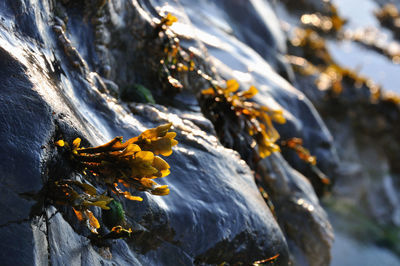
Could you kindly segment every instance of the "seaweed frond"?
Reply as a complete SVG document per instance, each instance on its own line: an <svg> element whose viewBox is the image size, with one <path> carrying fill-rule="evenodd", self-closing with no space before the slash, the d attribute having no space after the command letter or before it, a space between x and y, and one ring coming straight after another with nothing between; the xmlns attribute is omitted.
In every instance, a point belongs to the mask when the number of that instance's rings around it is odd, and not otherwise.
<svg viewBox="0 0 400 266"><path fill-rule="evenodd" d="M178 144L175 132L168 132L173 123L169 123L144 131L138 136L123 142L123 137L117 137L102 145L95 147L80 147L82 139L76 138L71 144L59 139L55 144L60 147L68 148L72 159L85 174L83 178L85 180L89 173L96 178L98 182L109 187L116 195L120 195L130 200L143 201L142 197L133 195L128 191L123 191L120 187L130 188L135 191L146 191L154 195L161 196L168 195L170 191L167 185L158 185L153 179L164 177L170 174L170 165L159 156L168 156L172 154L172 147ZM107 195L107 191L102 194L98 194L96 188L87 183L73 180L58 180L50 183L50 196L55 203L72 207L78 219L86 223L89 229L96 234L101 225L88 207L97 206L104 210L110 210L110 204L114 199ZM122 228L113 229L109 237L114 238L130 235L130 231Z"/></svg>
<svg viewBox="0 0 400 266"><path fill-rule="evenodd" d="M239 88L239 83L234 79L226 81L226 88L218 86L211 87L202 91L202 95L213 98L214 102L220 105L226 105L229 109L225 111L233 112L244 124L248 134L252 137L258 147L258 153L261 158L264 158L268 156L273 152L280 151L279 147L275 142L280 138L279 134L273 125L274 122L281 124L285 123L286 121L283 115L283 111L274 109L249 101L252 98L259 92L253 85L246 91L237 92Z"/></svg>
<svg viewBox="0 0 400 266"><path fill-rule="evenodd" d="M111 187L114 193L122 195L127 199L141 201L141 197L132 195L127 191L123 191L118 187L121 183L125 188L132 188L139 191L147 191L155 195L165 195L169 194L169 188L166 186L159 186L153 179L167 176L170 172L170 168L169 164L157 155L168 156L172 154L172 147L179 143L175 140L176 132L168 132L173 123L169 123L152 129L147 130L138 136L123 142L122 137L117 137L105 144L97 147L79 148L79 144L76 140L77 145L73 145L73 149L74 159L80 163L85 169L102 180Z"/></svg>

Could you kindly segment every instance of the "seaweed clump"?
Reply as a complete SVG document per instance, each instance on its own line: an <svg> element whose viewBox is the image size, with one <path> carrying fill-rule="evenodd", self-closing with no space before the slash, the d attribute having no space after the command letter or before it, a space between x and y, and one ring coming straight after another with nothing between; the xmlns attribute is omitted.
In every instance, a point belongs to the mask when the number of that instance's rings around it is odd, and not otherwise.
<svg viewBox="0 0 400 266"><path fill-rule="evenodd" d="M351 92L350 88L360 89L362 88L366 89L365 94L369 96L369 101L373 101L379 98L380 91L380 87L371 80L359 75L354 71L350 69L342 67L335 62L331 56L326 46L325 40L316 32L310 29L296 29L295 36L290 42L293 52L296 56L292 55L288 56L289 61L292 65L295 71L305 76L315 76L315 86L321 91L328 92L327 96L336 98L346 91L344 88L349 88L347 96L354 96L358 94Z"/></svg>
<svg viewBox="0 0 400 266"><path fill-rule="evenodd" d="M298 138L292 138L285 141L281 141L281 146L287 147L294 150L296 152L300 159L312 165L316 165L317 161L316 162L316 157L311 155L308 149L304 148L302 139Z"/></svg>
<svg viewBox="0 0 400 266"><path fill-rule="evenodd" d="M174 16L169 13L163 17L160 22L156 25L155 30L158 34L163 42L162 45L163 52L162 53L162 57L160 61L161 72L161 76L165 77L168 82L176 92L182 91L183 87L180 81L182 77L182 73L195 70L195 64L193 60L193 54L185 51L180 45L180 39L171 31L167 28L172 25L179 20Z"/></svg>
<svg viewBox="0 0 400 266"><path fill-rule="evenodd" d="M161 66L162 70L167 75L167 79L170 84L174 87L179 90L183 89L183 86L179 80L174 77L180 77L182 72L195 71L195 64L192 59L193 55L186 52L181 48L179 39L176 37L170 37L165 40L164 45L164 53L163 57L160 61Z"/></svg>
<svg viewBox="0 0 400 266"><path fill-rule="evenodd" d="M272 122L282 124L286 122L282 110L277 110L248 101L259 92L253 85L246 91L237 92L239 88L239 83L235 80L227 80L225 88L218 86L213 86L200 92L205 102L203 105L204 112L209 115L211 120L215 126L222 142L224 142L224 135L227 135L226 129L233 136L239 132L236 125L240 125L240 129L244 129L251 138L250 148L257 147L259 157L264 158L268 156L273 152L280 151L279 146L275 143L280 137ZM227 117L232 123L225 123ZM233 144L225 142L225 146L230 146ZM226 128L233 125L235 125L235 128Z"/></svg>
<svg viewBox="0 0 400 266"><path fill-rule="evenodd" d="M123 191L118 187L120 183L127 188L131 187L139 191L147 191L154 195L165 195L169 194L168 186L158 186L154 179L167 176L170 172L170 165L157 155L168 156L172 154L172 147L179 143L175 140L176 132L167 132L173 123L170 123L151 129L145 131L137 137L132 138L123 143L122 137L117 137L105 144L97 147L79 148L79 144L74 146L72 151L74 159L78 161L84 168L100 178L110 187L115 194L122 195L128 199L142 201L142 197L133 196L127 191Z"/></svg>
<svg viewBox="0 0 400 266"><path fill-rule="evenodd" d="M176 132L168 132L173 123L169 123L144 131L138 136L123 142L122 137L117 137L104 145L86 148L80 147L81 139L77 137L70 145L62 140L57 141L55 145L68 148L70 157L75 164L77 169L83 172L84 182L73 180L60 180L49 183L51 199L58 204L71 206L79 221L84 221L92 233L96 234L101 225L98 220L88 208L96 206L104 210L108 210L115 205L121 206L114 199L110 192L117 196L122 196L128 200L143 201L142 197L132 194L128 191L123 191L121 187L129 188L135 191L145 191L158 196L168 195L170 191L167 185L158 185L153 179L164 177L170 174L170 165L158 155L167 156L172 155L172 147L179 143L175 140ZM104 238L113 238L129 236L131 229L125 229L120 225L113 226L110 233ZM109 188L104 193L98 194L97 189L88 183L94 179L100 184Z"/></svg>
<svg viewBox="0 0 400 266"><path fill-rule="evenodd" d="M380 22L382 26L383 26L393 31L394 35L396 39L400 39L400 15L399 11L395 5L390 3L385 5L380 9L376 11L375 10L375 15Z"/></svg>
<svg viewBox="0 0 400 266"><path fill-rule="evenodd" d="M288 59L296 73L296 81L323 116L349 119L354 127L360 132L371 137L384 148L386 153L390 159L390 168L393 173L400 173L400 168L397 162L399 158L398 152L400 148L398 144L392 141L392 136L400 136L400 129L398 125L400 106L400 97L394 93L385 91L377 84L370 79L361 76L355 71L341 66L334 61L327 48L325 40L316 31L309 29L296 29L295 35L289 42L290 54ZM395 63L400 62L399 49L394 49L390 46L386 47L381 44L374 35L366 31L353 33L345 32L343 38L356 42L387 56ZM395 14L396 12L385 10L387 12Z"/></svg>
<svg viewBox="0 0 400 266"><path fill-rule="evenodd" d="M332 4L330 4L330 11L328 15L324 15L319 12L308 14L303 14L300 19L301 23L307 28L310 28L321 33L328 34L335 34L342 30L343 27L347 21L338 15L337 8Z"/></svg>
<svg viewBox="0 0 400 266"><path fill-rule="evenodd" d="M351 31L346 31L344 34L344 39L352 41L357 43L368 49L372 50L381 55L383 55L389 59L395 64L400 64L400 45L396 42L387 42L382 38L377 30L371 29L360 29L353 32ZM400 27L399 29L399 36L400 34Z"/></svg>
<svg viewBox="0 0 400 266"><path fill-rule="evenodd" d="M61 180L50 183L49 188L50 193L51 197L56 204L71 206L75 214L79 221L84 221L91 232L97 234L97 229L101 228L100 227L100 223L97 219L89 209L92 206L96 206L106 210L110 209L107 205L114 199L104 194L98 194L96 188L89 184L74 180Z"/></svg>
<svg viewBox="0 0 400 266"><path fill-rule="evenodd" d="M280 145L282 149L291 150L295 152L299 158L301 160L307 164L310 171L305 171L308 172L308 176L311 180L318 188L321 182L324 185L331 185L330 179L318 168L317 164L317 160L316 156L311 155L309 150L303 146L303 140L300 138L291 138L289 139L280 141ZM324 190L326 188L324 187L315 191L319 194L321 194L320 189ZM316 182L318 179L318 183Z"/></svg>

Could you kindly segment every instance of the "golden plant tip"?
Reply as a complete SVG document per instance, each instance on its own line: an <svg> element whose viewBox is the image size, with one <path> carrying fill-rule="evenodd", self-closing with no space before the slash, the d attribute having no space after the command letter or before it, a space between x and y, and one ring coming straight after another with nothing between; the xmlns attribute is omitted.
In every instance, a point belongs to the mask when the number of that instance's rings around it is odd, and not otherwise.
<svg viewBox="0 0 400 266"><path fill-rule="evenodd" d="M116 234L127 233L130 237L131 232L132 234L132 230L131 228L127 229L125 229L121 226L120 225L113 227L111 230L111 232L115 232Z"/></svg>
<svg viewBox="0 0 400 266"><path fill-rule="evenodd" d="M164 169L166 170L161 170L160 173L161 173L161 177L164 177L169 175L170 174L170 170L168 169Z"/></svg>
<svg viewBox="0 0 400 266"><path fill-rule="evenodd" d="M271 262L269 261L276 260L280 255L281 254L277 254L269 258L262 260L254 262L253 265L262 265L266 263L267 262Z"/></svg>
<svg viewBox="0 0 400 266"><path fill-rule="evenodd" d="M273 116L272 114L272 119L273 121L278 123L281 124L285 124L286 122L286 118L281 114L274 114Z"/></svg>
<svg viewBox="0 0 400 266"><path fill-rule="evenodd" d="M300 159L312 165L312 166L316 166L317 160L316 156L311 155L309 150L302 146L304 141L300 138L292 138L281 142L281 145L294 150L297 154Z"/></svg>
<svg viewBox="0 0 400 266"><path fill-rule="evenodd" d="M142 178L141 177L140 182L144 187L151 189L156 185L157 185L157 183L151 179L149 178Z"/></svg>
<svg viewBox="0 0 400 266"><path fill-rule="evenodd" d="M111 231L119 233L122 229L122 226L116 226L112 228Z"/></svg>
<svg viewBox="0 0 400 266"><path fill-rule="evenodd" d="M85 210L84 214L85 213L86 214L90 225L96 229L99 229L100 227L99 221L97 219L90 210Z"/></svg>
<svg viewBox="0 0 400 266"><path fill-rule="evenodd" d="M84 217L83 219L83 216L82 212L79 211L74 208L72 208L76 216L79 221L83 221Z"/></svg>
<svg viewBox="0 0 400 266"><path fill-rule="evenodd" d="M151 191L151 194L161 196L168 195L170 192L170 190L167 185L163 185L161 186L160 186Z"/></svg>
<svg viewBox="0 0 400 266"><path fill-rule="evenodd" d="M77 138L73 141L72 146L73 150L78 149L80 145L81 141L81 139L79 138Z"/></svg>
<svg viewBox="0 0 400 266"><path fill-rule="evenodd" d="M143 201L143 198L139 197L140 196L125 195L125 199L126 198L130 200L139 201Z"/></svg>
<svg viewBox="0 0 400 266"><path fill-rule="evenodd" d="M169 164L164 160L160 157L159 156L155 156L153 161L152 166L162 173L170 168Z"/></svg>
<svg viewBox="0 0 400 266"><path fill-rule="evenodd" d="M173 24L174 23L178 21L177 17L174 16L170 13L168 13L162 20L162 24L165 24L167 26L172 26Z"/></svg>
<svg viewBox="0 0 400 266"><path fill-rule="evenodd" d="M165 136L170 139L172 140L172 139L176 137L177 133L176 135L176 132L167 132Z"/></svg>
<svg viewBox="0 0 400 266"><path fill-rule="evenodd" d="M322 183L326 185L330 185L331 183L331 181L327 178L321 178Z"/></svg>
<svg viewBox="0 0 400 266"><path fill-rule="evenodd" d="M247 91L240 93L240 96L244 97L248 99L253 98L258 92L257 88L255 86L251 86Z"/></svg>
<svg viewBox="0 0 400 266"><path fill-rule="evenodd" d="M64 140L59 140L55 142L55 146L56 145L60 147L64 147L65 143Z"/></svg>
<svg viewBox="0 0 400 266"><path fill-rule="evenodd" d="M225 92L227 93L231 93L236 92L239 88L239 83L234 79L230 79L232 80L227 80L226 83L226 87Z"/></svg>
<svg viewBox="0 0 400 266"><path fill-rule="evenodd" d="M171 146L174 146L178 144L178 141L174 139L172 139L171 142Z"/></svg>
<svg viewBox="0 0 400 266"><path fill-rule="evenodd" d="M201 94L206 95L214 95L215 93L214 89L210 87L210 88L202 90L201 93Z"/></svg>

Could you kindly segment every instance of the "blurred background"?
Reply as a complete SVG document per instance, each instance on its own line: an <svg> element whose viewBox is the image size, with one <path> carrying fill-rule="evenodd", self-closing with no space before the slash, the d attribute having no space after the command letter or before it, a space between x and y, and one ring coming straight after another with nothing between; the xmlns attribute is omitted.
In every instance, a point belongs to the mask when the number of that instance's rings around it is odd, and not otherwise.
<svg viewBox="0 0 400 266"><path fill-rule="evenodd" d="M398 149L393 147L398 146L399 140L396 109L380 108L375 107L386 101L398 106L400 89L400 1L372 0L343 0L321 1L306 0L298 1L283 0L272 2L282 27L288 36L288 59L292 64L294 72L288 79L307 95L318 109L333 135L340 161L335 183L329 196L322 198L335 231L332 265L400 265L400 221L399 198ZM335 98L333 106L327 107L320 92L330 91L329 98ZM370 103L356 96L360 90L370 91L365 97L370 97ZM317 93L314 84L319 89Z"/></svg>

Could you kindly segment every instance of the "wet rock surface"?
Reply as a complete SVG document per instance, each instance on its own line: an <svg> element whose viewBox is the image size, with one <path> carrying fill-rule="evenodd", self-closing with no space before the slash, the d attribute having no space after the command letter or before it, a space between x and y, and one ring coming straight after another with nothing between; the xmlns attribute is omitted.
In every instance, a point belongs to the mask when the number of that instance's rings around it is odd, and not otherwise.
<svg viewBox="0 0 400 266"><path fill-rule="evenodd" d="M320 205L311 185L301 174L291 169L281 156L274 154L260 163L258 173L262 176L262 180L265 188L273 203L278 222L287 236L289 247L292 252L292 259L294 263L300 265L308 262L311 265L325 265L330 259L330 253L326 252L331 248L333 237L333 231L325 213Z"/></svg>
<svg viewBox="0 0 400 266"><path fill-rule="evenodd" d="M304 163L291 153L283 156L276 154L263 160L256 166L247 162L242 153L222 146L216 135L215 126L202 114L197 98L199 91L208 87L210 83L196 75L182 75L183 88L173 87L160 67L166 38L154 33L156 22L165 11L176 13L180 21L170 28L180 37L183 49L196 53L194 59L201 70L217 79L237 78L243 86L255 85L260 90L254 101L283 108L287 123L278 128L282 139L301 136L306 147L318 157L318 167L325 173L333 173L337 163L332 137L311 103L279 74L287 76L290 69L282 58L286 48L276 19L265 21L259 13L264 10L273 13L271 6L254 1L244 10L246 18L256 17L254 29L250 20L241 20L235 12L246 2L236 0L233 7L223 0L210 14L209 1L182 1L169 4L165 1L19 1L3 1L0 5L0 134L2 138L0 167L2 178L0 235L9 242L2 244L1 260L3 265L170 265L247 264L279 255L272 263L285 266L292 262L301 265L328 265L333 237L332 229L314 191L320 185ZM108 241L100 244L90 240L88 230L77 221L72 211L47 199L46 184L50 179L65 178L82 180L82 173L76 172L63 153L54 143L61 138L70 142L80 136L85 145L99 145L119 135L126 139L166 122L172 122L179 144L167 160L171 167L171 174L159 183L169 185L171 194L160 198L140 191L143 203L121 199L129 224L134 232L132 238ZM125 103L118 98L119 92L143 86L141 97L149 92L158 104ZM270 196L275 212L267 204L259 192L260 185ZM101 217L99 208L92 208L95 214ZM136 96L128 101L138 101Z"/></svg>

